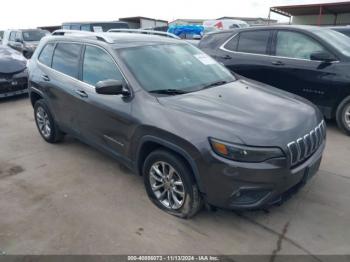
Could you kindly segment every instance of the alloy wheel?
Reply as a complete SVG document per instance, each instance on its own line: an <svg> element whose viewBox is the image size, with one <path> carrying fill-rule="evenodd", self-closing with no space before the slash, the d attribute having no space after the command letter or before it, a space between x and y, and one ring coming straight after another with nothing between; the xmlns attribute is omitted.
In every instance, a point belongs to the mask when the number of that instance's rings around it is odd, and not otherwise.
<svg viewBox="0 0 350 262"><path fill-rule="evenodd" d="M152 190L154 194L160 203L164 206L169 209L176 210L181 208L185 200L186 194L183 182L177 171L168 163L160 161L153 164L150 169L149 178Z"/></svg>
<svg viewBox="0 0 350 262"><path fill-rule="evenodd" d="M45 138L49 138L51 134L51 125L48 114L47 113L44 108L43 109L40 105L37 109L36 115L36 119L39 129L39 130L41 133Z"/></svg>
<svg viewBox="0 0 350 262"><path fill-rule="evenodd" d="M350 103L345 109L344 117L345 123L350 130Z"/></svg>

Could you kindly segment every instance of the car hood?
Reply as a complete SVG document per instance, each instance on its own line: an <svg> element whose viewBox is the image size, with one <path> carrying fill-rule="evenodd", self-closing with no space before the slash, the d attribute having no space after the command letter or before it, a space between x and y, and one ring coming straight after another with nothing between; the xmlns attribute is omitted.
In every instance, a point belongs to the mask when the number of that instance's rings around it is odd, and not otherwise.
<svg viewBox="0 0 350 262"><path fill-rule="evenodd" d="M277 145L283 147L290 141L295 139L304 135L317 126L322 119L318 109L312 104L304 99L297 96L257 82L248 80L237 80L237 81L221 86L183 95L162 97L158 98L160 103L175 110L184 112L186 116L190 115L194 119L193 124L196 118L202 118L201 126L193 126L193 128L200 128L210 136L229 141L234 141L232 137L237 137L244 143L248 145L263 146Z"/></svg>
<svg viewBox="0 0 350 262"><path fill-rule="evenodd" d="M23 71L26 67L27 61L23 56L22 54L10 48L0 46L0 73L7 74L19 72Z"/></svg>

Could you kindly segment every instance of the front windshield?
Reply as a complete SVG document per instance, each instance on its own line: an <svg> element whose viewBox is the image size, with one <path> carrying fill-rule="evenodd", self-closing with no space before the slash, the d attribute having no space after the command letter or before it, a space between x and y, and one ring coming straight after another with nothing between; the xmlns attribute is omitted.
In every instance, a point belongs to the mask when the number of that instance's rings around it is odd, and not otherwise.
<svg viewBox="0 0 350 262"><path fill-rule="evenodd" d="M26 41L40 41L47 33L45 31L37 30L34 30L30 31L23 31L23 40Z"/></svg>
<svg viewBox="0 0 350 262"><path fill-rule="evenodd" d="M350 40L348 37L341 33L328 29L315 29L313 32L318 36L328 43L333 46L340 52L344 55L350 57Z"/></svg>
<svg viewBox="0 0 350 262"><path fill-rule="evenodd" d="M196 91L210 86L216 83L224 83L231 82L235 80L234 76L224 67L198 49L189 44L163 44L157 45L127 48L120 51L120 55L124 62L140 84L146 91L153 92L159 90L176 90L186 92Z"/></svg>

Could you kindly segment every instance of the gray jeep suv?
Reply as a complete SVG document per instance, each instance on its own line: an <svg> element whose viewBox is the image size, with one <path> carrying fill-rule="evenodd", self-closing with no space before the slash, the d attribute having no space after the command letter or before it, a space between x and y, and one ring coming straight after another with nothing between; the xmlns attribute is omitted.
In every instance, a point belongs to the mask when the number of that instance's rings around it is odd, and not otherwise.
<svg viewBox="0 0 350 262"><path fill-rule="evenodd" d="M302 98L234 74L195 47L183 41L159 36L122 33L62 33L62 35L46 37L40 43L29 64L29 86L31 102L34 108L35 120L40 134L48 143L60 142L65 134L69 134L111 155L135 172L143 176L146 190L151 200L160 208L171 214L185 218L191 217L199 211L203 204L230 209L253 209L264 208L279 202L299 188L317 172L325 145L326 129L321 112L313 105Z"/></svg>

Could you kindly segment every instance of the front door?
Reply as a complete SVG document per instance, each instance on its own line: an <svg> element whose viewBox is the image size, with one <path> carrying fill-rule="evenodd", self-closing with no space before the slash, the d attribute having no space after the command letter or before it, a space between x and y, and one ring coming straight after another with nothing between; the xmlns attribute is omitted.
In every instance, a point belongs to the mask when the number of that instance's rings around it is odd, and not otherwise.
<svg viewBox="0 0 350 262"><path fill-rule="evenodd" d="M127 146L131 123L130 115L131 111L131 102L120 95L104 95L95 93L95 85L100 81L111 79L125 81L123 76L113 58L107 51L99 47L87 45L83 54L81 83L79 91L85 94L85 98L81 101L79 117L79 125L83 136L88 142L100 147L119 157L124 157Z"/></svg>
<svg viewBox="0 0 350 262"><path fill-rule="evenodd" d="M309 100L319 106L329 108L335 103L340 84L335 81L338 63L327 63L320 61L315 61L311 60L311 54L318 52L330 52L317 41L305 34L288 30L278 30L274 39L274 53L273 60L271 64L271 80L270 84L279 88L301 96Z"/></svg>

